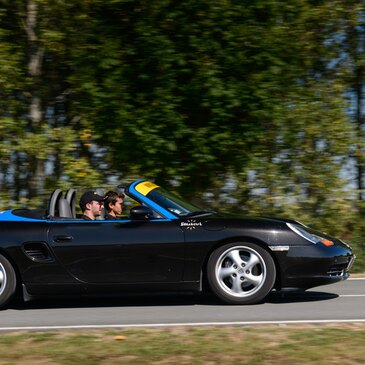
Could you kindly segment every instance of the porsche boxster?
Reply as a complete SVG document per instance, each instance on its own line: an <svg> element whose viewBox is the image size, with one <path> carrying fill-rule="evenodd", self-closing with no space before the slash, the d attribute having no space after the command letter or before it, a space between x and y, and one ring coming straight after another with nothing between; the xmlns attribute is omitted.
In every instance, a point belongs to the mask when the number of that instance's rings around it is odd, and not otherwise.
<svg viewBox="0 0 365 365"><path fill-rule="evenodd" d="M3 211L0 215L0 306L5 307L16 294L26 300L38 297L62 296L115 295L132 292L164 291L211 292L226 304L253 304L263 301L272 290L297 289L306 289L347 279L355 257L349 244L290 219L248 217L240 217L204 210L176 196L150 181L138 180L120 187L133 204L126 215L114 220L83 220L77 209L77 192L74 188L64 192L58 189L53 192L45 209L19 209Z"/></svg>

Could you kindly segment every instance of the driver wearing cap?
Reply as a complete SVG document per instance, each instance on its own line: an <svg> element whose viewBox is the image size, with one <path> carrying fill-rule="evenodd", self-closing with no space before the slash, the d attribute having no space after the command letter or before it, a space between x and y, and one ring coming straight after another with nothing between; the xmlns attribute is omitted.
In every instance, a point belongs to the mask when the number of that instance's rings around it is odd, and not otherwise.
<svg viewBox="0 0 365 365"><path fill-rule="evenodd" d="M96 192L90 191L84 193L80 199L80 200L79 204L83 213L82 218L82 219L89 220L94 220L99 216L101 215L103 207L104 197L99 195Z"/></svg>

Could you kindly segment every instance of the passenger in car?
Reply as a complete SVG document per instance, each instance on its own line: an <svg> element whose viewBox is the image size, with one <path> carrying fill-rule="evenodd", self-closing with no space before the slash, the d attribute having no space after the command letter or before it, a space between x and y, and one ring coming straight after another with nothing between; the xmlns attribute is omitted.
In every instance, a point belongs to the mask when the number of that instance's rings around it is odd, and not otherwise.
<svg viewBox="0 0 365 365"><path fill-rule="evenodd" d="M106 214L105 219L108 220L113 220L118 219L118 214L119 216L122 212L122 207L124 196L124 194L120 194L116 192L112 191L108 191L105 197L104 203L105 211L106 209Z"/></svg>
<svg viewBox="0 0 365 365"><path fill-rule="evenodd" d="M84 193L80 199L79 204L82 211L83 212L82 219L89 220L94 220L101 215L103 207L104 201L104 197L92 191L89 191Z"/></svg>

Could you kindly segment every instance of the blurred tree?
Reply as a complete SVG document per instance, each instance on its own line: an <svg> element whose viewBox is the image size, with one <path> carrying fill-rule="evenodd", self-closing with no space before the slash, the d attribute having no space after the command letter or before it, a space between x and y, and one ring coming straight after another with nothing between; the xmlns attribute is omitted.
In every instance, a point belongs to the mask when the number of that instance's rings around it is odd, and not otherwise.
<svg viewBox="0 0 365 365"><path fill-rule="evenodd" d="M285 73L285 81L281 84L271 67L267 70L265 80L273 79L277 86L272 93L266 92L267 102L261 113L261 122L267 124L268 132L260 142L250 191L259 191L251 202L252 208L269 210L275 213L283 213L296 207L296 214L310 220L319 221L344 206L350 208L350 204L348 200L351 196L349 191L345 192L345 186L350 182L342 168L347 161L353 129L346 115L348 107L344 100L345 86L333 69L333 63L338 55L338 48L333 49L334 27L338 25L339 17L338 8L332 6L333 2L319 2L314 5L309 2L303 1L298 3L294 11L289 8L286 15L281 11L283 19L292 19L288 22L274 22L270 32L273 38L268 44L269 55L277 55L277 63L283 65L278 69ZM262 83L263 90L268 90L267 84Z"/></svg>
<svg viewBox="0 0 365 365"><path fill-rule="evenodd" d="M311 211L317 216L329 202L335 192L344 199L343 188L345 182L341 174L343 159L348 153L351 128L345 116L346 106L343 102L343 87L331 73L331 63L338 54L325 45L332 42L334 27L338 24L340 11L328 1L315 3L308 1L267 1L259 0L247 2L185 1L178 3L166 0L144 1L116 1L111 2L93 1L79 24L81 46L73 49L75 71L71 76L77 109L83 117L85 126L91 126L97 144L105 148L108 167L113 174L125 176L145 176L175 187L180 193L196 200L206 198L218 206L226 202L222 191L230 184L239 187L229 193L243 211L285 212L294 202L298 203L298 212Z"/></svg>
<svg viewBox="0 0 365 365"><path fill-rule="evenodd" d="M365 5L364 1L341 1L340 15L337 29L335 42L337 43L340 53L338 57L336 66L343 71L343 80L349 89L350 101L353 107L350 109L351 117L355 125L355 134L352 157L354 158L357 171L356 175L358 195L360 201L364 201L365 197L364 193L365 189L365 93Z"/></svg>
<svg viewBox="0 0 365 365"><path fill-rule="evenodd" d="M180 3L161 1L133 1L94 2L89 11L92 18L86 17L80 28L85 37L81 43L88 46L75 48L76 71L73 75L77 105L84 109L81 113L93 127L99 145L104 146L111 152L109 164L126 175L144 175L172 184L180 184L180 192L192 196L199 192L225 185L228 174L240 172L252 166L252 153L267 130L264 119L265 114L269 117L278 104L275 95L283 97L285 87L292 83L295 66L290 64L296 54L290 50L283 53L284 42L279 38L286 35L288 25L274 36L270 34L283 8L296 12L294 5L270 4L266 9L264 1L256 1L243 4L234 2L186 1ZM99 30L97 34L90 29L95 26ZM288 67L292 70L287 78Z"/></svg>
<svg viewBox="0 0 365 365"><path fill-rule="evenodd" d="M275 1L257 0L246 2L185 0L178 3L167 0L144 1L112 0L79 0L72 2L40 0L14 1L1 0L1 66L5 77L2 81L2 115L16 135L9 154L12 164L2 166L5 172L17 165L18 174L11 174L21 188L31 197L42 191L49 181L53 184L62 177L81 180L86 176L95 180L95 166L105 171L105 175L144 176L176 186L184 195L197 196L208 190L215 196L232 178L241 185L236 197L241 205L258 191L268 197L285 196L302 182L300 191L296 191L300 198L325 204L324 196L342 183L339 172L341 157L345 155L350 131L344 116L343 87L333 74L333 64L344 50L338 45L337 34L349 34L351 22L340 24L347 8L342 2L323 1L316 3L306 0ZM332 176L328 187L320 185L322 167ZM261 208L276 209L269 198Z"/></svg>
<svg viewBox="0 0 365 365"><path fill-rule="evenodd" d="M76 26L72 21L77 4L70 6L61 1L51 2L44 0L11 1L4 0L0 1L0 72L2 76L0 80L0 111L1 127L0 131L1 157L0 174L2 187L9 191L9 198L19 201L23 199L26 203L30 198L36 205L44 192L60 183L60 178L65 177L71 182L77 181L77 184L90 183L85 177L98 180L98 175L91 166L86 155L83 159L84 154L78 136L77 119L73 119L68 110L70 88L67 80L72 66L69 61L68 55L70 43L68 39L67 28Z"/></svg>

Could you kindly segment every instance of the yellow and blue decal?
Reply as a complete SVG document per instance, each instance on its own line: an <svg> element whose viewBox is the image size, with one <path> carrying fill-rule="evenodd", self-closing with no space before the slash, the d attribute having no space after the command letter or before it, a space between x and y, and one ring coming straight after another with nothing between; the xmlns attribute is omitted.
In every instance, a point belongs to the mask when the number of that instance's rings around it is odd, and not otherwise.
<svg viewBox="0 0 365 365"><path fill-rule="evenodd" d="M159 186L151 182L147 181L142 181L144 182L141 182L135 186L135 190L144 196L147 196L149 192L159 187Z"/></svg>

